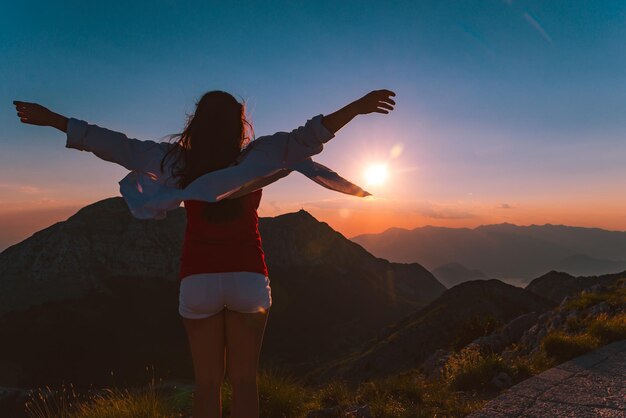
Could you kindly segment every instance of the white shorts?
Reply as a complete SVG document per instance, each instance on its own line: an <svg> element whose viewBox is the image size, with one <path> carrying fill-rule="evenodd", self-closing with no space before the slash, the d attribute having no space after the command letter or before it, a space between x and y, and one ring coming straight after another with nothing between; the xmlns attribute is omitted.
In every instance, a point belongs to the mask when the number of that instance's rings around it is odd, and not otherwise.
<svg viewBox="0 0 626 418"><path fill-rule="evenodd" d="M239 312L246 313L262 312L270 308L272 304L270 282L268 277L261 273L255 272L220 272L218 273L207 273L188 275L181 280L179 298L179 312L182 317L192 319L200 319L209 317L221 311L225 308Z"/></svg>

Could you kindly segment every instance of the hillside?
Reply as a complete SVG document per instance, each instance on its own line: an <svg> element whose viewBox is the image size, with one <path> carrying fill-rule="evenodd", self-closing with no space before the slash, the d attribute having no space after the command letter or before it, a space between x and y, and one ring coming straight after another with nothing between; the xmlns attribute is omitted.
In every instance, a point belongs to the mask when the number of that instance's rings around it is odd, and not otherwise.
<svg viewBox="0 0 626 418"><path fill-rule="evenodd" d="M448 290L425 308L403 319L370 342L357 352L321 372L323 378L340 376L352 380L359 380L390 375L417 368L432 354L439 349L452 350L461 348L473 340L488 333L521 315L533 312L543 312L553 307L554 303L530 292L495 280L484 280L463 283Z"/></svg>
<svg viewBox="0 0 626 418"><path fill-rule="evenodd" d="M610 231L594 228L586 228L557 225L544 225L518 226L510 224L484 225L473 229L465 228L450 228L427 226L411 230L392 228L382 233L359 235L352 239L376 256L398 262L418 262L430 270L449 263L458 263L471 270L478 269L488 276L505 279L512 278L529 280L555 268L573 275L594 275L618 272L626 268L626 232Z"/></svg>
<svg viewBox="0 0 626 418"><path fill-rule="evenodd" d="M550 272L532 281L526 288L528 290L536 294L549 299L559 304L564 297L573 295L585 289L595 285L606 286L610 285L626 275L626 271L621 273L611 274L599 276L585 277L583 276L575 277L566 273L554 271Z"/></svg>
<svg viewBox="0 0 626 418"><path fill-rule="evenodd" d="M51 226L0 253L0 332L4 342L0 348L0 385L32 385L64 380L79 384L91 382L110 383L112 370L117 380L144 380L146 365L152 364L164 375L192 376L186 338L177 312L178 292L178 260L185 224L184 208L172 211L164 221L143 221L132 218L122 198L111 198L87 206L65 221ZM431 274L418 264L395 264L377 258L305 212L301 211L273 218L263 218L260 225L272 284L274 305L271 310L262 358L263 364L277 364L294 370L307 369L347 351L374 336L377 330L419 309L440 295L445 289Z"/></svg>

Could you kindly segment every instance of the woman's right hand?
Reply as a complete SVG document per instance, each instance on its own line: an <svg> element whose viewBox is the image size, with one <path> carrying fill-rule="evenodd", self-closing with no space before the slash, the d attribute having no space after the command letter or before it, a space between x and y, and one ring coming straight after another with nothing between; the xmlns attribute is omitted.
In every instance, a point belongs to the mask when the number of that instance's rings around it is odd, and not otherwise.
<svg viewBox="0 0 626 418"><path fill-rule="evenodd" d="M17 115L22 123L24 123L41 126L51 126L56 128L65 132L67 128L67 118L51 111L45 107L36 103L32 103L19 101L14 101L17 113Z"/></svg>
<svg viewBox="0 0 626 418"><path fill-rule="evenodd" d="M390 98L396 94L392 91L383 89L384 90L376 90L369 93L357 100L352 102L341 109L323 117L322 123L327 129L334 134L358 115L363 115L376 112L379 113L388 114L393 108L396 102Z"/></svg>
<svg viewBox="0 0 626 418"><path fill-rule="evenodd" d="M359 114L380 113L387 114L392 110L396 102L390 98L396 95L393 91L382 89L384 90L376 90L369 93L352 103L356 112Z"/></svg>

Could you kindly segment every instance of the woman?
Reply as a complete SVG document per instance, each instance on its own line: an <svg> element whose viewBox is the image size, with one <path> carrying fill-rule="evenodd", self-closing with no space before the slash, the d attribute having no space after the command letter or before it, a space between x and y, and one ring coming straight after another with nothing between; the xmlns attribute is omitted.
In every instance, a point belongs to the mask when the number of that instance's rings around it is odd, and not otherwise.
<svg viewBox="0 0 626 418"><path fill-rule="evenodd" d="M328 115L318 115L290 133L280 132L250 142L244 106L229 94L221 91L209 91L200 100L184 131L173 144L138 140L82 121L57 114L38 104L15 101L17 113L23 123L54 127L68 134L66 147L92 152L102 159L120 164L132 172L120 182L120 190L134 216L141 219L163 219L167 211L175 209L184 201L187 214L187 224L181 257L179 310L190 344L196 382L193 409L193 418L221 417L221 386L226 372L233 388L232 417L259 417L259 407L256 377L260 350L271 301L271 290L259 233L257 212L263 187L295 170L330 189L360 196L369 194L311 159L336 132L359 114L389 113L396 103L390 98L396 94L388 90L377 90Z"/></svg>

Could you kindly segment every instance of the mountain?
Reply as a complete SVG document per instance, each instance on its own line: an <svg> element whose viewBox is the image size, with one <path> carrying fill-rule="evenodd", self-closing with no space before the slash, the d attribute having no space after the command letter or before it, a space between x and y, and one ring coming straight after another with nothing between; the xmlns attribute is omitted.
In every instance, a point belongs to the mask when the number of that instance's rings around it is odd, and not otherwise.
<svg viewBox="0 0 626 418"><path fill-rule="evenodd" d="M471 270L457 263L449 263L435 268L432 272L433 274L445 287L450 288L467 281L480 280L488 280L489 278L479 270Z"/></svg>
<svg viewBox="0 0 626 418"><path fill-rule="evenodd" d="M183 208L170 212L164 221L139 220L132 217L122 198L110 198L85 207L65 221L53 225L0 253L0 334L4 338L0 348L0 386L23 386L49 384L63 380L77 384L104 384L147 381L145 367L152 364L161 376L193 376L186 338L178 313L178 264L186 220ZM307 369L347 351L376 335L377 330L421 308L446 290L428 271L418 264L396 264L375 257L304 211L272 218L261 218L260 225L272 289L273 302L266 331L262 362L294 370Z"/></svg>
<svg viewBox="0 0 626 418"><path fill-rule="evenodd" d="M577 276L587 276L609 274L626 270L626 261L620 260L613 260L596 258L581 254L577 254L568 257L562 260L554 266L554 270L567 272L572 275Z"/></svg>
<svg viewBox="0 0 626 418"><path fill-rule="evenodd" d="M586 228L557 225L544 225L518 226L510 224L499 224L478 227L473 229L465 228L448 228L428 226L410 230L393 228L379 234L366 234L351 238L376 256L398 262L418 262L430 270L449 263L458 263L470 269L478 269L490 277L531 279L556 268L574 274L600 274L607 273L607 268L616 268L613 272L621 271L626 255L626 232L608 231L596 228Z"/></svg>
<svg viewBox="0 0 626 418"><path fill-rule="evenodd" d="M616 281L621 278L626 277L626 271L619 273L588 277L575 277L566 273L554 271L550 272L532 281L526 288L529 291L558 303L562 301L564 297L573 295L585 289L595 285L606 286L612 285Z"/></svg>
<svg viewBox="0 0 626 418"><path fill-rule="evenodd" d="M509 285L497 280L482 280L463 283L448 290L426 307L407 317L390 327L378 337L370 341L357 352L318 372L317 378L339 377L359 381L364 379L388 376L419 367L429 356L439 349L459 349L475 339L488 334L496 328L524 314L532 312L544 312L556 304L531 292Z"/></svg>

